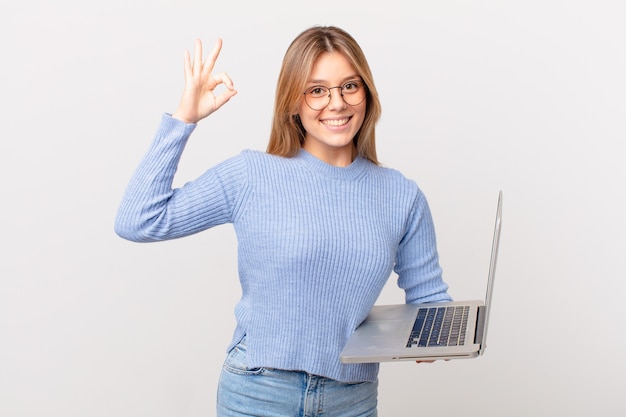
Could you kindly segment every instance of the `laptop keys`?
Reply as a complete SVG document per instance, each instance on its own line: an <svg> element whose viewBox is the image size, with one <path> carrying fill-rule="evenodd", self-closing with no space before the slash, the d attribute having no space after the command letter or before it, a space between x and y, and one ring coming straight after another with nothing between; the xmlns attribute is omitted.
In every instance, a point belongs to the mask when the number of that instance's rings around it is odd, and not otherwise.
<svg viewBox="0 0 626 417"><path fill-rule="evenodd" d="M407 348L416 345L420 347L445 346L452 346L463 345L465 340L465 333L469 312L469 306L451 306L447 307L424 307L419 309L412 331L407 343Z"/></svg>

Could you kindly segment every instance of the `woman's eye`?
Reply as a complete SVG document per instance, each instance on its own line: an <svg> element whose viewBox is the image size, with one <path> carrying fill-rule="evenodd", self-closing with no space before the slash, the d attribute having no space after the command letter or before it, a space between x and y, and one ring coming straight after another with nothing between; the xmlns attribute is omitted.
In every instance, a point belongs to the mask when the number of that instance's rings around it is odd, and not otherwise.
<svg viewBox="0 0 626 417"><path fill-rule="evenodd" d="M344 84L343 89L343 90L348 92L355 91L359 89L359 84L355 81L351 81Z"/></svg>

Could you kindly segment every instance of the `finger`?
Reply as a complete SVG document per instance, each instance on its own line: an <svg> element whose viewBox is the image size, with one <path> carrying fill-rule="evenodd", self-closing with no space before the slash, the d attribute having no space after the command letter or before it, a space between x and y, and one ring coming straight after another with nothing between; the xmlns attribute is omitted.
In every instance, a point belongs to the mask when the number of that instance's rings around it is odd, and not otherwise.
<svg viewBox="0 0 626 417"><path fill-rule="evenodd" d="M213 79L215 86L222 84L226 87L226 90L222 92L219 96L215 95L215 100L216 108L220 108L224 104L230 100L238 92L234 89L234 85L232 79L225 73L221 73L215 75Z"/></svg>
<svg viewBox="0 0 626 417"><path fill-rule="evenodd" d="M202 66L202 43L200 39L196 39L195 44L195 52L193 65L193 69L194 73L198 73L201 70Z"/></svg>
<svg viewBox="0 0 626 417"><path fill-rule="evenodd" d="M219 108L227 102L234 96L237 94L237 90L227 90L223 92L221 92L223 93L216 97L216 108Z"/></svg>
<svg viewBox="0 0 626 417"><path fill-rule="evenodd" d="M184 68L185 80L189 80L192 74L191 69L191 61L190 54L188 50L185 50L184 57Z"/></svg>
<svg viewBox="0 0 626 417"><path fill-rule="evenodd" d="M220 84L224 84L229 90L233 90L234 88L234 84L232 80L228 74L224 72L217 74L213 77L216 84L216 85Z"/></svg>
<svg viewBox="0 0 626 417"><path fill-rule="evenodd" d="M214 46L211 52L206 59L204 69L203 67L203 72L207 73L211 73L213 70L218 57L221 50L222 44L223 43L221 38L218 38L216 41Z"/></svg>

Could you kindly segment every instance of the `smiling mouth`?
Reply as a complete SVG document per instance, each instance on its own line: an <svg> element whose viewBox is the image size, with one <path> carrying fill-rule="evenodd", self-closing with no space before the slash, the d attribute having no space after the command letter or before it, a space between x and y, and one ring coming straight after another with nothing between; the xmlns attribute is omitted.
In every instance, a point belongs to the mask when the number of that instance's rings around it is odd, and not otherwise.
<svg viewBox="0 0 626 417"><path fill-rule="evenodd" d="M342 126L346 124L350 121L350 117L345 117L347 118L337 119L331 119L321 120L321 123L327 126L331 126L335 127Z"/></svg>

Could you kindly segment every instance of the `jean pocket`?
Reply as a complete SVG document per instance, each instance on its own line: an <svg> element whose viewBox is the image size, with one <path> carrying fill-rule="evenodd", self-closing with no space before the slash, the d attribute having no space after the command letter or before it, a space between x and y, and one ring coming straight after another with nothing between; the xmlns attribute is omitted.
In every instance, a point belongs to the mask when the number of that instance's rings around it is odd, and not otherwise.
<svg viewBox="0 0 626 417"><path fill-rule="evenodd" d="M229 352L223 366L225 370L231 373L242 375L257 375L262 374L265 370L265 368L249 368L247 365L247 354L245 342L240 342Z"/></svg>

